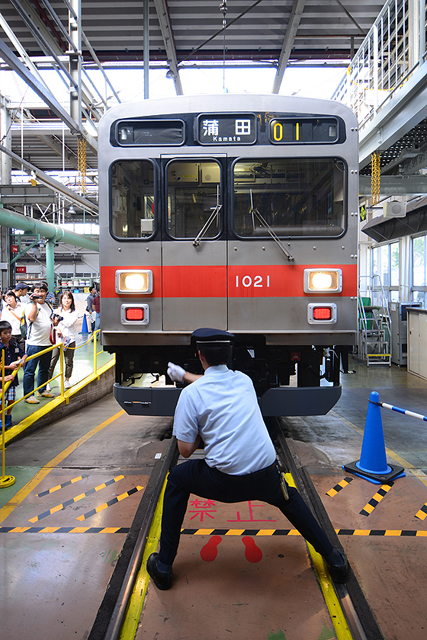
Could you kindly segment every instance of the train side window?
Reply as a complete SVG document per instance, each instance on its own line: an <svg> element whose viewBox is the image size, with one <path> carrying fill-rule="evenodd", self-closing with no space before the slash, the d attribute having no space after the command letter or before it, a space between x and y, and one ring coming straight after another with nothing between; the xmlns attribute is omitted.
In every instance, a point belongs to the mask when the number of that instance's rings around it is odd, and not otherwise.
<svg viewBox="0 0 427 640"><path fill-rule="evenodd" d="M180 159L171 161L167 166L167 226L169 234L175 238L180 239L204 237L204 239L217 237L221 229L221 167L215 159L197 160L186 160Z"/></svg>
<svg viewBox="0 0 427 640"><path fill-rule="evenodd" d="M341 158L264 158L239 160L235 162L233 171L234 189L234 230L240 237L268 237L270 227L279 237L300 236L340 236L345 230L345 220L346 164Z"/></svg>
<svg viewBox="0 0 427 640"><path fill-rule="evenodd" d="M110 193L111 229L113 236L120 238L147 238L153 235L155 229L154 206L155 202L154 197L154 171L152 163L147 160L120 160L113 163L110 169L110 181L111 189Z"/></svg>

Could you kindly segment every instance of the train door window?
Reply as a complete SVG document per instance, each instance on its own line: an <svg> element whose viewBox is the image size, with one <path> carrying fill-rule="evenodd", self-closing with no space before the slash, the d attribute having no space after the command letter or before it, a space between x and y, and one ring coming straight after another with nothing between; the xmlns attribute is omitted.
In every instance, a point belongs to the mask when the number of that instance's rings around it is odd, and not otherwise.
<svg viewBox="0 0 427 640"><path fill-rule="evenodd" d="M342 159L336 158L264 158L239 160L235 162L233 171L234 189L234 230L241 237L267 237L271 230L278 236L339 236L344 232L345 218L346 164Z"/></svg>
<svg viewBox="0 0 427 640"><path fill-rule="evenodd" d="M111 167L111 191L110 195L111 217L111 231L114 236L120 238L147 238L153 235L155 229L154 208L154 171L152 163L147 160L120 160L113 163Z"/></svg>
<svg viewBox="0 0 427 640"><path fill-rule="evenodd" d="M214 159L198 160L186 160L180 159L171 161L167 166L167 201L168 231L171 236L178 239L197 238L216 238L221 231L221 168L219 163Z"/></svg>

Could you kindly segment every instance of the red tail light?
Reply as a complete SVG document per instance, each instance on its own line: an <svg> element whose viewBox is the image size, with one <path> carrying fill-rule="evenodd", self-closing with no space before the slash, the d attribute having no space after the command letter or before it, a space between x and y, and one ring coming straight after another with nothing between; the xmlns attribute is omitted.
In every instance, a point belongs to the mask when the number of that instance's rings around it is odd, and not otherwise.
<svg viewBox="0 0 427 640"><path fill-rule="evenodd" d="M332 311L330 307L317 307L313 309L313 316L314 320L330 320L332 317Z"/></svg>
<svg viewBox="0 0 427 640"><path fill-rule="evenodd" d="M144 309L142 308L129 308L129 306L126 310L126 320L131 321L142 321L144 318Z"/></svg>

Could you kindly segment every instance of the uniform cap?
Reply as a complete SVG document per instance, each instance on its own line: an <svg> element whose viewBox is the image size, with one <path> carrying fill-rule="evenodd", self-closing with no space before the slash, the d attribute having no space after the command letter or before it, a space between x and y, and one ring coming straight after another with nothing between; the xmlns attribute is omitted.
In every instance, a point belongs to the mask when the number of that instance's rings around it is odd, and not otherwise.
<svg viewBox="0 0 427 640"><path fill-rule="evenodd" d="M195 340L196 342L211 343L230 343L234 341L234 335L226 331L212 328L199 328L193 332L192 336L192 340Z"/></svg>
<svg viewBox="0 0 427 640"><path fill-rule="evenodd" d="M27 289L29 288L28 284L24 283L19 283L15 285L15 290Z"/></svg>

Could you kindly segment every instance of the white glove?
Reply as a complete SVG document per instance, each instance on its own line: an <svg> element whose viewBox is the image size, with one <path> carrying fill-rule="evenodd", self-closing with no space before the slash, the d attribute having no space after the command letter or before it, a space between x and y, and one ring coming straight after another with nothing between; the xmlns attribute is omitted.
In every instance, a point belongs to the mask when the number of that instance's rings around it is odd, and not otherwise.
<svg viewBox="0 0 427 640"><path fill-rule="evenodd" d="M185 370L181 367L169 361L168 366L167 373L171 380L175 382L183 382L183 378L185 373Z"/></svg>

